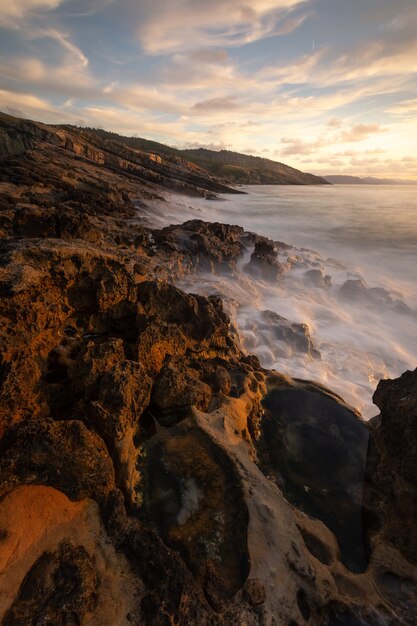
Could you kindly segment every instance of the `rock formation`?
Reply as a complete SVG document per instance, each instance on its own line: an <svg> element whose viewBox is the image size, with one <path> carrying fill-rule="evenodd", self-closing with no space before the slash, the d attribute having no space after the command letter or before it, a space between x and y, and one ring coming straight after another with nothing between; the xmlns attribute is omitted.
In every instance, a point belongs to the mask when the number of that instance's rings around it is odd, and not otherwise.
<svg viewBox="0 0 417 626"><path fill-rule="evenodd" d="M417 372L408 372L396 381L381 381L374 399L382 413L368 425L343 400L323 387L264 370L255 357L243 353L219 297L184 293L172 283L186 274L195 274L198 292L198 272L232 271L246 253L257 270L269 264L268 279L279 280L280 272L273 244L238 227L194 221L152 232L133 203L159 194L160 187L88 149L75 149L69 130L47 131L24 121L18 130L6 119L1 138L0 226L3 236L0 246L0 621L6 626L45 624L151 625L392 626L417 623L417 490L415 485ZM307 329L265 311L265 323L317 358Z"/></svg>

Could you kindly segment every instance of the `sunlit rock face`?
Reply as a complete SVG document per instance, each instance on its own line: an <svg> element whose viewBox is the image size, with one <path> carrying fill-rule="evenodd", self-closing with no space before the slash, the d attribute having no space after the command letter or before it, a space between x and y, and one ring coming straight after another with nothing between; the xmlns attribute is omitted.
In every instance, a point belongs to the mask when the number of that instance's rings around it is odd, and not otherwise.
<svg viewBox="0 0 417 626"><path fill-rule="evenodd" d="M416 372L380 384L375 399L382 412L368 427L342 400L323 387L264 370L256 357L242 353L237 335L220 297L198 295L198 264L213 272L226 267L229 274L255 250L257 236L226 225L197 222L151 232L128 202L112 204L106 188L95 187L84 203L68 199L78 188L77 176L67 183L63 213L73 235L43 220L43 211L60 216L61 183L44 178L56 208L41 204L39 183L28 163L36 157L19 138L7 174L16 181L3 187L1 217L5 236L0 245L0 385L0 621L7 626L30 624L123 626L127 624L167 626L174 624L271 626L332 625L390 626L416 623L417 588L414 473L415 445ZM262 322L298 350L310 351L309 358L317 358L307 328L295 327L267 312ZM91 165L88 154L74 160L72 148L61 146L62 159L50 166L61 181L69 157L76 175ZM169 282L186 275L195 277L193 295ZM113 178L115 198L122 202L122 185ZM15 194L33 202L26 214ZM96 161L105 179L115 172Z"/></svg>

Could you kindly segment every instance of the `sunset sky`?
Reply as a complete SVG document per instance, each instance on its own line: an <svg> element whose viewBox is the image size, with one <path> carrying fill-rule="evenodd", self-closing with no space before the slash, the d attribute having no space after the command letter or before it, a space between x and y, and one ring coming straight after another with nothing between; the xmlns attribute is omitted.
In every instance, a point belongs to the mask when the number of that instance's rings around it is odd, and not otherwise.
<svg viewBox="0 0 417 626"><path fill-rule="evenodd" d="M125 134L155 139L179 147L229 148L278 160L303 170L321 174L343 173L417 179L417 0L231 0L0 0L0 110L50 123L64 122L105 128Z"/></svg>

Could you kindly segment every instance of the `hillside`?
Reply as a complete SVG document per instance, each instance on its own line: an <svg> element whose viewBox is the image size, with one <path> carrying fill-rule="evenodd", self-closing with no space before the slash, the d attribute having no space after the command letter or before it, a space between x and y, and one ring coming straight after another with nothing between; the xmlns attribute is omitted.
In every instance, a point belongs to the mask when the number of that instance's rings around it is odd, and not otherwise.
<svg viewBox="0 0 417 626"><path fill-rule="evenodd" d="M121 186L130 186L133 199L137 187L144 183L156 189L165 188L189 195L211 197L218 193L241 193L205 171L200 167L184 158L169 154L163 155L161 151L155 152L149 148L145 150L136 145L134 140L100 130L70 126L53 126L14 117L0 113L0 158L5 157L12 159L24 154L26 160L32 159L36 168L44 161L49 164L49 170L59 165L60 177L65 171L65 178L77 178L79 188L86 192L91 184L85 180L95 167L101 170L95 177L100 182L101 177L107 179L110 173L119 177Z"/></svg>
<svg viewBox="0 0 417 626"><path fill-rule="evenodd" d="M181 154L214 175L222 178L231 184L289 185L305 185L330 184L326 179L311 174L302 172L285 164L260 157L256 157L227 150L215 151L200 148L191 150L184 150Z"/></svg>
<svg viewBox="0 0 417 626"><path fill-rule="evenodd" d="M76 131L93 142L97 141L107 144L121 144L146 153L152 153L178 165L190 168L190 164L195 165L211 175L222 179L224 183L232 185L239 184L305 185L316 184L330 184L327 180L298 170L284 164L267 159L248 155L228 150L214 151L202 148L186 150L180 150L155 141L136 137L126 137L102 129L82 128L70 126L61 127L72 132Z"/></svg>

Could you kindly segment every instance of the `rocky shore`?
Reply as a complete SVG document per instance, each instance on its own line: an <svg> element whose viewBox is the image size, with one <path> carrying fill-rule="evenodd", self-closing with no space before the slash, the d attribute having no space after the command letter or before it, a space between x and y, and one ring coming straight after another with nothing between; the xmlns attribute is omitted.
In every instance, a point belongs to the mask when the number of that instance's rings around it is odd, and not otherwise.
<svg viewBox="0 0 417 626"><path fill-rule="evenodd" d="M232 274L242 254L249 254L248 273L279 281L282 271L273 242L237 227L194 220L181 225L151 230L144 218L147 203L167 188L203 197L233 190L192 164L165 161L75 130L46 126L4 116L0 117L0 345L0 618L2 625L109 625L383 626L412 625L417 622L417 490L414 477L417 458L417 371L380 383L373 398L381 413L368 424L336 394L314 383L289 378L261 367L256 357L244 354L219 296L198 296L198 273L222 271ZM291 335L316 357L305 329L288 327L274 312L266 312L266 322L277 324L277 333ZM195 295L181 291L173 283L187 275L195 275Z"/></svg>

